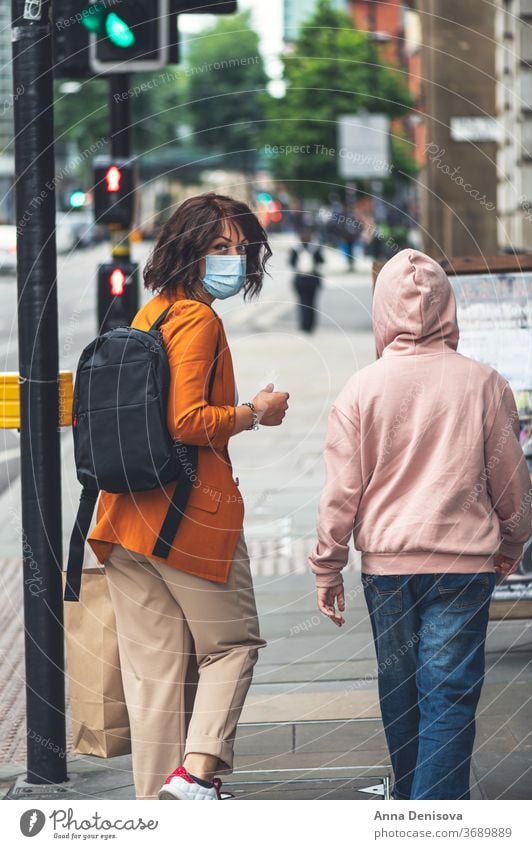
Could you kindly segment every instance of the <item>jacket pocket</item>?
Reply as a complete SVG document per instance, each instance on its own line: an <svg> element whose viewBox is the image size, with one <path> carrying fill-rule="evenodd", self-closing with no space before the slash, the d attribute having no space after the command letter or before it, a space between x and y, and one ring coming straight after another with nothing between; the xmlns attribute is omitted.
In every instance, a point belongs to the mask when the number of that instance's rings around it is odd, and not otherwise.
<svg viewBox="0 0 532 849"><path fill-rule="evenodd" d="M222 495L222 491L205 483L192 488L187 507L198 509L211 513L215 513L218 511Z"/></svg>

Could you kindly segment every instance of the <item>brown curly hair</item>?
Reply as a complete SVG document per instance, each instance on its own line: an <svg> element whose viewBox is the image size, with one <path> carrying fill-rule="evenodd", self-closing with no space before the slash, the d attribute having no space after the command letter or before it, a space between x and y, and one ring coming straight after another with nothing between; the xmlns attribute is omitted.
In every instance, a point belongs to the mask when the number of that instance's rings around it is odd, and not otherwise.
<svg viewBox="0 0 532 849"><path fill-rule="evenodd" d="M255 214L245 203L223 195L211 192L189 198L180 204L164 226L143 271L144 287L154 292L163 292L171 297L175 295L178 288L183 287L188 298L193 297L194 289L200 279L199 264L210 244L223 232L224 220L237 223L248 241L246 256L247 275L243 289L245 297L258 295L261 290L266 263L272 254L268 242L266 233Z"/></svg>

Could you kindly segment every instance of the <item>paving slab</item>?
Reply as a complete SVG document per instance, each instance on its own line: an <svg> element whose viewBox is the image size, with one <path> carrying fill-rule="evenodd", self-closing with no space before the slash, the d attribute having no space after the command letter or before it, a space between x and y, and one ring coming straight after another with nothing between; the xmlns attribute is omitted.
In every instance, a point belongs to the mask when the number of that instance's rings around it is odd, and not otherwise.
<svg viewBox="0 0 532 849"><path fill-rule="evenodd" d="M520 800L530 801L532 790L532 751L515 751L506 753L498 752L481 752L474 754L473 765L483 798L493 800L499 799Z"/></svg>

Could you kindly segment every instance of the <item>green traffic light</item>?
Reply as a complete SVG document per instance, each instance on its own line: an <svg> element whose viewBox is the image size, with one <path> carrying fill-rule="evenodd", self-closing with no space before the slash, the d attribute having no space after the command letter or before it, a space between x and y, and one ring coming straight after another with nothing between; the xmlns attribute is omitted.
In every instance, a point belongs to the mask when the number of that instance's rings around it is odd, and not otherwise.
<svg viewBox="0 0 532 849"><path fill-rule="evenodd" d="M104 4L100 5L92 4L83 11L81 18L81 22L84 27L91 32L97 35L101 35L105 34L114 46L122 48L128 48L135 44L136 38L130 26L115 12L110 12L106 9Z"/></svg>
<svg viewBox="0 0 532 849"><path fill-rule="evenodd" d="M108 15L105 21L105 31L110 41L116 46L123 48L130 48L135 42L135 37L131 29L122 18L112 11Z"/></svg>
<svg viewBox="0 0 532 849"><path fill-rule="evenodd" d="M69 201L71 207L75 208L79 208L85 205L86 196L84 192L80 190L76 190L71 193Z"/></svg>
<svg viewBox="0 0 532 849"><path fill-rule="evenodd" d="M104 15L106 11L103 6L91 5L84 9L81 15L81 22L84 27L91 32L96 33L100 33Z"/></svg>

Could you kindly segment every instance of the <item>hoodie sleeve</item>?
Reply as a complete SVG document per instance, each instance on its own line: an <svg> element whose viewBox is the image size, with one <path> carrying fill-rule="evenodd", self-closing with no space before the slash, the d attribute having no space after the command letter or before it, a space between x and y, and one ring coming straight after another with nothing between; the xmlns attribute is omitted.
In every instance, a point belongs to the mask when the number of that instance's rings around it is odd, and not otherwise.
<svg viewBox="0 0 532 849"><path fill-rule="evenodd" d="M521 558L524 545L531 536L532 512L531 508L532 492L530 476L522 448L519 441L519 418L513 393L509 385L505 380L498 404L485 443L485 459L487 474L487 485L492 504L500 522L501 540L499 553L515 562Z"/></svg>
<svg viewBox="0 0 532 849"><path fill-rule="evenodd" d="M343 583L341 572L348 560L348 546L353 530L362 490L362 477L360 467L360 434L359 419L355 410L349 410L349 417L334 404L329 416L324 453L326 468L326 482L320 500L317 531L318 543L309 557L309 565L316 578L317 588L334 586Z"/></svg>

